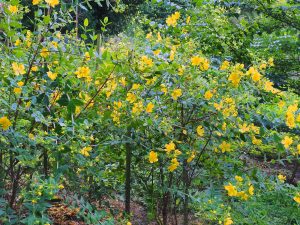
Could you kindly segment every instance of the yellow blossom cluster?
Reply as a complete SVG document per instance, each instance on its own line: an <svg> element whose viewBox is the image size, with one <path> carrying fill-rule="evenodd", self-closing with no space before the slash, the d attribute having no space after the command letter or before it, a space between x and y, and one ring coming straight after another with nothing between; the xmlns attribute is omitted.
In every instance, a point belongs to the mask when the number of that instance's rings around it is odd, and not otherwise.
<svg viewBox="0 0 300 225"><path fill-rule="evenodd" d="M83 156L87 157L90 156L90 152L92 149L92 147L88 146L89 147L85 147L80 150L80 152Z"/></svg>
<svg viewBox="0 0 300 225"><path fill-rule="evenodd" d="M9 11L13 14L17 13L18 11L18 7L15 5L9 5L8 8Z"/></svg>
<svg viewBox="0 0 300 225"><path fill-rule="evenodd" d="M116 89L118 85L118 84L115 78L111 78L113 79L108 80L106 84L106 87L103 89L105 93L107 98L109 98Z"/></svg>
<svg viewBox="0 0 300 225"><path fill-rule="evenodd" d="M221 111L224 117L227 117L232 116L236 117L238 114L236 107L235 100L232 98L228 97L224 97L221 101L220 103L214 103L214 106L216 110Z"/></svg>
<svg viewBox="0 0 300 225"><path fill-rule="evenodd" d="M177 159L178 156L182 154L180 150L176 149L176 146L174 142L172 140L171 142L165 145L165 152L166 150L167 154L171 154L172 152L172 157L173 157L171 161L171 163L168 168L169 171L172 172L180 165Z"/></svg>
<svg viewBox="0 0 300 225"><path fill-rule="evenodd" d="M166 22L167 25L170 26L175 27L177 25L177 21L180 17L180 12L175 12L175 13L167 17Z"/></svg>
<svg viewBox="0 0 300 225"><path fill-rule="evenodd" d="M295 198L293 198L295 202L297 202L300 206L300 192L299 192L293 197Z"/></svg>
<svg viewBox="0 0 300 225"><path fill-rule="evenodd" d="M223 62L220 67L220 70L227 70L229 68L230 64L230 62L226 60L224 61Z"/></svg>
<svg viewBox="0 0 300 225"><path fill-rule="evenodd" d="M149 161L150 163L154 163L158 161L158 153L157 153L152 150L151 152L150 150L149 157Z"/></svg>
<svg viewBox="0 0 300 225"><path fill-rule="evenodd" d="M171 95L174 100L176 101L182 94L182 90L180 89L174 89Z"/></svg>
<svg viewBox="0 0 300 225"><path fill-rule="evenodd" d="M286 113L286 125L290 128L295 128L296 126L295 119L296 121L295 114L295 113L298 109L298 104L296 103L294 104L289 106Z"/></svg>
<svg viewBox="0 0 300 225"><path fill-rule="evenodd" d="M291 137L287 136L285 136L283 140L281 142L284 146L287 150L293 142L293 139Z"/></svg>
<svg viewBox="0 0 300 225"><path fill-rule="evenodd" d="M274 83L269 80L266 78L266 81L264 83L264 90L268 92L270 92L274 94L276 94L280 92L281 91L273 87Z"/></svg>
<svg viewBox="0 0 300 225"><path fill-rule="evenodd" d="M25 70L25 66L23 64L14 62L12 64L12 68L14 72L14 74L18 76L18 75L22 75L26 73Z"/></svg>
<svg viewBox="0 0 300 225"><path fill-rule="evenodd" d="M235 176L236 184L236 185L231 184L233 183L228 183L228 184L224 186L224 188L227 192L228 196L233 197L237 197L243 200L248 200L250 196L253 196L254 194L254 187L249 181L247 185L243 183L243 178L239 176ZM245 189L246 187L246 191Z"/></svg>
<svg viewBox="0 0 300 225"><path fill-rule="evenodd" d="M241 79L244 74L242 70L244 67L244 65L242 64L235 64L228 78L228 80L232 82L233 86L236 87L239 85Z"/></svg>
<svg viewBox="0 0 300 225"><path fill-rule="evenodd" d="M262 76L258 71L256 68L252 67L250 67L246 74L251 76L252 80L255 82L261 81L260 80Z"/></svg>
<svg viewBox="0 0 300 225"><path fill-rule="evenodd" d="M78 78L85 78L86 83L87 82L91 82L92 78L91 79L90 72L91 72L89 67L85 66L81 67L78 67L77 71L74 73L76 74Z"/></svg>
<svg viewBox="0 0 300 225"><path fill-rule="evenodd" d="M49 6L54 7L58 5L59 4L59 0L45 0L45 1Z"/></svg>
<svg viewBox="0 0 300 225"><path fill-rule="evenodd" d="M153 65L153 60L147 56L145 56L145 55L141 57L141 65L140 69L143 70L148 67L152 67Z"/></svg>
<svg viewBox="0 0 300 225"><path fill-rule="evenodd" d="M0 125L3 130L8 130L9 128L12 124L10 120L6 117L1 117L0 120Z"/></svg>
<svg viewBox="0 0 300 225"><path fill-rule="evenodd" d="M208 59L204 58L205 57L194 56L192 57L191 58L191 64L194 66L199 66L200 70L204 71L208 70L210 65Z"/></svg>
<svg viewBox="0 0 300 225"><path fill-rule="evenodd" d="M193 160L196 156L196 153L197 152L193 151L189 153L189 157L187 159L188 164L189 163L193 161Z"/></svg>
<svg viewBox="0 0 300 225"><path fill-rule="evenodd" d="M111 114L112 119L116 124L120 124L120 118L121 114L120 109L121 109L123 104L122 103L121 101L116 102L115 100L113 107L113 110Z"/></svg>

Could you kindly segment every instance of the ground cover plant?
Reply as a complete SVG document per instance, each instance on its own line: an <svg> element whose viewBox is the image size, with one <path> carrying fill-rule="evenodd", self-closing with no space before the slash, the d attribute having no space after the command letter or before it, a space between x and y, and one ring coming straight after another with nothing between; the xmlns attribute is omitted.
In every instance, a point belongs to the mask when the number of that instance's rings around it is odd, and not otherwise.
<svg viewBox="0 0 300 225"><path fill-rule="evenodd" d="M0 224L180 224L300 224L300 174L299 170L300 140L300 101L296 62L286 63L291 66L285 80L278 77L278 73L287 70L276 70L280 57L292 58L296 55L299 13L294 2L280 1L257 2L246 1L239 5L216 1L156 1L141 3L138 13L130 19L124 32L108 36L107 31L113 25L107 16L99 22L100 30L96 29L91 18L80 18L78 7L87 13L92 4L107 4L114 10L127 9L124 2L38 0L28 1L9 0L0 4ZM264 50L264 45L278 41L286 29L290 36L282 42L291 44L291 53L281 45L277 52ZM274 18L291 26L275 31L260 33L257 29L266 29L267 23L274 23ZM260 14L259 19L247 11L249 6L268 15ZM295 19L281 21L283 16L296 15ZM150 14L159 9L164 13ZM253 43L263 43L261 48Z"/></svg>

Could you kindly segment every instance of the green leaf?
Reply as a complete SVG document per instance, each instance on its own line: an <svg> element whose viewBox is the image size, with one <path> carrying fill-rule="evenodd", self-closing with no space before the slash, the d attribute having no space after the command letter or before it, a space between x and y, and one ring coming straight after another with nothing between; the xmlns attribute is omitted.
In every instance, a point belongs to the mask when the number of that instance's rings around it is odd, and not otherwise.
<svg viewBox="0 0 300 225"><path fill-rule="evenodd" d="M51 20L50 15L46 15L48 16L44 16L43 21L45 24L49 24Z"/></svg>
<svg viewBox="0 0 300 225"><path fill-rule="evenodd" d="M57 101L59 105L64 106L68 106L69 102L68 96L65 94L63 94L61 98Z"/></svg>
<svg viewBox="0 0 300 225"><path fill-rule="evenodd" d="M105 17L103 21L105 24L108 23L108 17Z"/></svg>
<svg viewBox="0 0 300 225"><path fill-rule="evenodd" d="M84 26L87 27L89 23L88 18L85 18L84 22Z"/></svg>

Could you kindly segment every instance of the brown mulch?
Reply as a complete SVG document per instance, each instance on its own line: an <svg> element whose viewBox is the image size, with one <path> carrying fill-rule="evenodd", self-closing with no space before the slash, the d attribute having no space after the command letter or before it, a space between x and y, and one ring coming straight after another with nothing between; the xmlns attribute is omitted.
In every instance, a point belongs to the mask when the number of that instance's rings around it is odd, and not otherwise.
<svg viewBox="0 0 300 225"><path fill-rule="evenodd" d="M53 225L85 225L85 224L77 215L79 211L79 209L72 209L67 206L67 205L60 203L55 203L57 204L53 204L52 207L48 209L48 214L52 221L53 221Z"/></svg>

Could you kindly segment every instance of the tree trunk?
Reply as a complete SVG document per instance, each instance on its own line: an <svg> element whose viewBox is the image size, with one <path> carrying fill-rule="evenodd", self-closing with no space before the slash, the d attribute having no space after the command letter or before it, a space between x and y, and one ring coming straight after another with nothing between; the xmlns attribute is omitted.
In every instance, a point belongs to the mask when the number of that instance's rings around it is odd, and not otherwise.
<svg viewBox="0 0 300 225"><path fill-rule="evenodd" d="M125 146L126 150L126 163L125 180L125 212L128 214L130 214L130 205L131 195L130 191L131 187L131 166L132 154L132 150L133 144L127 142ZM128 129L127 135L130 137L132 136L130 130Z"/></svg>

